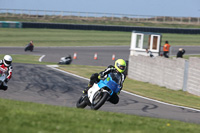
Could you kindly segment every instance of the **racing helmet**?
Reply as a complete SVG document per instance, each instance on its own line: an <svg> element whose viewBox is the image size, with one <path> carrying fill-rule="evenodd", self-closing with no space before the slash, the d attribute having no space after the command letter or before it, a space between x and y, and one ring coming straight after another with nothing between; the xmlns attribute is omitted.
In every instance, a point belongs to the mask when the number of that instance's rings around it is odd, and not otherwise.
<svg viewBox="0 0 200 133"><path fill-rule="evenodd" d="M126 67L126 63L123 59L119 59L115 61L115 66L114 67L121 73L123 73L125 71Z"/></svg>
<svg viewBox="0 0 200 133"><path fill-rule="evenodd" d="M9 55L5 55L3 61L3 62L5 66L9 66L12 62L12 57Z"/></svg>

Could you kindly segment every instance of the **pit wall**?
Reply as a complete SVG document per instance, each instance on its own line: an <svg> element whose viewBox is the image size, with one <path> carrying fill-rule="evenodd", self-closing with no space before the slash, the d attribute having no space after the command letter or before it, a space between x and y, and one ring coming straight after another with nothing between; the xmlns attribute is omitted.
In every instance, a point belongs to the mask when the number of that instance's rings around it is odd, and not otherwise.
<svg viewBox="0 0 200 133"><path fill-rule="evenodd" d="M159 57L152 58L145 56L130 56L129 58L128 77L132 79L140 81L147 82L171 89L176 90L180 90L187 91L192 94L200 96L200 58L190 58L189 61L181 58L167 59L169 58Z"/></svg>
<svg viewBox="0 0 200 133"><path fill-rule="evenodd" d="M196 95L200 96L200 58L190 58L189 61L189 66L188 75L187 90L188 92L193 94Z"/></svg>

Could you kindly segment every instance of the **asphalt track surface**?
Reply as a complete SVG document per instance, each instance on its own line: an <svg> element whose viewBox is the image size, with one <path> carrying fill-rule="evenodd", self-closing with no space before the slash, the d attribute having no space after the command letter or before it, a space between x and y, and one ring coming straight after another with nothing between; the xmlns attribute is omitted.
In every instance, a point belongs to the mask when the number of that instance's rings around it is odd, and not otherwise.
<svg viewBox="0 0 200 133"><path fill-rule="evenodd" d="M114 61L112 59L113 54L114 54L116 59L121 58L128 60L129 58L130 51L130 47L128 46L122 46L96 47L84 46L86 47L36 47L33 52L24 52L24 47L0 47L0 53L3 54L25 54L40 55L38 56L46 55L42 59L43 62L59 62L60 58L63 57L70 55L73 57L74 53L77 53L77 59L72 62L74 64L84 65L101 66L107 66L111 64L114 64ZM200 46L173 46L171 51L171 55L176 55L177 52L180 47L185 49L186 51L185 55L194 55L192 54L200 55ZM94 60L94 54L97 53L97 60Z"/></svg>
<svg viewBox="0 0 200 133"><path fill-rule="evenodd" d="M64 72L59 71L51 68L44 65L40 65L24 64L13 63L13 77L9 83L8 82L9 90L5 91L0 90L0 97L2 98L18 100L23 101L27 101L62 106L75 107L77 101L81 94L81 91L87 86L88 80L78 77L73 76ZM198 110L165 104L155 101L136 96L123 91L119 96L120 97L120 101L116 106L108 102L100 108L100 110L116 112L152 117L169 119L176 120L193 123L200 123L200 111ZM60 59L55 55L64 54L62 51L65 51L67 55L75 52L71 49L68 54L66 51L70 48L68 47L66 48L39 48L32 52L24 52L22 48L0 48L1 54L27 54L42 55L46 55L43 60L54 62L57 58ZM102 64L97 62L105 62L106 66L110 61L111 59L105 57L112 54L112 52L106 54L102 53L98 55L102 55L101 60L95 60L94 64L90 63L94 61L92 56L88 61L84 60L88 56L96 51L96 47L77 47L74 49L82 54L79 59L73 61L74 64L88 64L97 65ZM126 51L127 47L115 47L116 52L123 58L128 58ZM112 47L108 48L98 47L99 52L106 50L112 49ZM83 56L85 51L87 51L86 55L87 56ZM48 55L51 56L49 60ZM81 62L81 59L85 61ZM123 50L125 51L123 54Z"/></svg>

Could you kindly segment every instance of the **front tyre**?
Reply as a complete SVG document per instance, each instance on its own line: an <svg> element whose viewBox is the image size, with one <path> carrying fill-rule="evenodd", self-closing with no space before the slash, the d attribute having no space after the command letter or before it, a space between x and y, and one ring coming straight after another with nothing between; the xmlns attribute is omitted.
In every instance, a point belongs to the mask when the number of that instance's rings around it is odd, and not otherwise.
<svg viewBox="0 0 200 133"><path fill-rule="evenodd" d="M76 107L79 108L85 108L87 105L87 100L86 102L87 95L83 94L79 99L76 104Z"/></svg>
<svg viewBox="0 0 200 133"><path fill-rule="evenodd" d="M109 96L110 95L106 92L103 92L100 91L96 92L96 93L93 99L93 101L91 107L91 109L96 110L98 110L107 100Z"/></svg>

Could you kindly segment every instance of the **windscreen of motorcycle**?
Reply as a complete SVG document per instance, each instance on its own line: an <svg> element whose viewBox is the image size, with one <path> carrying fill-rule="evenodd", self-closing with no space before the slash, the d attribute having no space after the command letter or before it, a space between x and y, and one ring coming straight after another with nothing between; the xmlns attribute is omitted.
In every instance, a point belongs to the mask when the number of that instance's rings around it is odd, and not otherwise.
<svg viewBox="0 0 200 133"><path fill-rule="evenodd" d="M110 75L113 81L114 81L118 84L120 85L121 81L121 74L116 72L114 73L110 73Z"/></svg>

